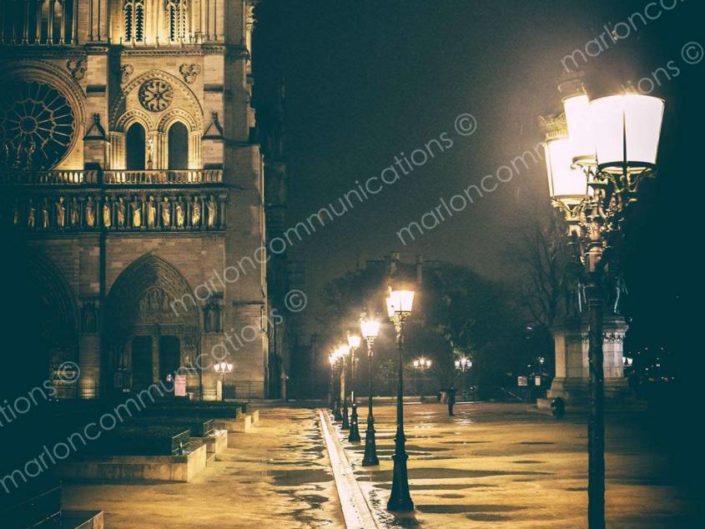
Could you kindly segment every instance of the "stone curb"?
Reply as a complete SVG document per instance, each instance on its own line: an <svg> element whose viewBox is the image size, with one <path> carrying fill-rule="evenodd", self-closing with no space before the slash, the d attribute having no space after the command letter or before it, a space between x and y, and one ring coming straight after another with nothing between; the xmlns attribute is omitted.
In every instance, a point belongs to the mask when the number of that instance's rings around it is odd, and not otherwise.
<svg viewBox="0 0 705 529"><path fill-rule="evenodd" d="M327 413L319 409L320 423L335 481L337 491L347 529L380 529L369 505L354 475L353 470L342 445L335 434L334 428Z"/></svg>

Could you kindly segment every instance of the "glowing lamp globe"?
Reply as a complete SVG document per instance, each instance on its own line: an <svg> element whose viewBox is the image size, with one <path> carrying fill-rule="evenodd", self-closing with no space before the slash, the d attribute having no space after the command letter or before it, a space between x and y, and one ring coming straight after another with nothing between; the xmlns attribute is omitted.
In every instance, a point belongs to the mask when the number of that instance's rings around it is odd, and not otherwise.
<svg viewBox="0 0 705 529"><path fill-rule="evenodd" d="M402 315L404 316L408 315L412 312L413 302L415 294L414 290L392 290L390 289L388 297L386 299L388 315L392 318L398 315Z"/></svg>
<svg viewBox="0 0 705 529"><path fill-rule="evenodd" d="M592 164L595 160L595 141L590 119L591 105L587 94L578 94L563 99L564 110L570 142L571 151L571 164Z"/></svg>
<svg viewBox="0 0 705 529"><path fill-rule="evenodd" d="M361 320L360 326L362 335L367 339L373 339L377 337L379 332L380 322L376 320L370 318Z"/></svg>
<svg viewBox="0 0 705 529"><path fill-rule="evenodd" d="M591 104L591 121L595 136L598 169L605 170L622 171L626 168L636 168L640 169L652 167L656 164L657 154L665 104L663 100L655 97L636 94L627 94L594 99Z"/></svg>
<svg viewBox="0 0 705 529"><path fill-rule="evenodd" d="M568 206L580 203L588 194L587 177L583 170L573 164L575 148L571 139L565 137L546 140L545 147L549 190L551 198Z"/></svg>

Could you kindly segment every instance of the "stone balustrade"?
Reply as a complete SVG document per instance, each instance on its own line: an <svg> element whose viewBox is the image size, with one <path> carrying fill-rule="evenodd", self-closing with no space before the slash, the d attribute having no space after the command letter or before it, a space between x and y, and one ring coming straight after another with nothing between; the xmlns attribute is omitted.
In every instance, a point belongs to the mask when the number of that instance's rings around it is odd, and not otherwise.
<svg viewBox="0 0 705 529"><path fill-rule="evenodd" d="M183 170L70 170L26 171L0 170L0 184L12 185L165 185L222 184L224 172L220 169L185 169Z"/></svg>

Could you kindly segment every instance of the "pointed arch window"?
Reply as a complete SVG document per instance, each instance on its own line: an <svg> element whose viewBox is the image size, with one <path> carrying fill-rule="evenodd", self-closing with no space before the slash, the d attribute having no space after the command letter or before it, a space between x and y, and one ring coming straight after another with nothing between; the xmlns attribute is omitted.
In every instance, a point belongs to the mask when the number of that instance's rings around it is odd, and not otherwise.
<svg viewBox="0 0 705 529"><path fill-rule="evenodd" d="M123 9L124 37L127 42L144 42L145 13L144 0L124 0Z"/></svg>
<svg viewBox="0 0 705 529"><path fill-rule="evenodd" d="M188 4L187 0L167 0L166 6L169 25L169 39L173 42L180 42L186 39L188 29L187 25L188 19Z"/></svg>
<svg viewBox="0 0 705 529"><path fill-rule="evenodd" d="M168 169L173 170L188 169L188 164L189 151L188 138L189 134L186 126L180 122L176 122L169 128L168 135Z"/></svg>
<svg viewBox="0 0 705 529"><path fill-rule="evenodd" d="M126 168L129 170L144 170L146 167L146 135L144 127L138 123L134 123L128 130L126 136Z"/></svg>

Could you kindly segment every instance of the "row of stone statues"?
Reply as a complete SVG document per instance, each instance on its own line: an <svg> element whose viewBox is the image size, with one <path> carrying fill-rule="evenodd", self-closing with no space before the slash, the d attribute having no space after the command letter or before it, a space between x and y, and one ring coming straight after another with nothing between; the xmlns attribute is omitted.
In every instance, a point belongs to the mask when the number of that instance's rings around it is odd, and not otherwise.
<svg viewBox="0 0 705 529"><path fill-rule="evenodd" d="M89 196L82 201L75 197L68 199L62 196L52 199L29 199L24 209L16 203L13 213L13 224L33 229L95 228L101 226L114 229L198 229L203 228L210 229L219 228L219 200L214 195L185 197L177 196L165 196L157 197L150 195L146 197L138 196L106 196L101 200Z"/></svg>

